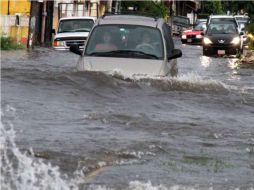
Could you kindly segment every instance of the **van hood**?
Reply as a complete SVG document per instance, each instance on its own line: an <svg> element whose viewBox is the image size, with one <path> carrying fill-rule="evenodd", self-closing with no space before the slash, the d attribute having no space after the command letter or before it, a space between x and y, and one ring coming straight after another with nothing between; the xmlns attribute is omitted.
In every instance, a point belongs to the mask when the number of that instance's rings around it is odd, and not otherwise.
<svg viewBox="0 0 254 190"><path fill-rule="evenodd" d="M165 65L163 60L143 59L131 58L103 57L99 57L83 56L85 57L80 57L80 58L77 65L77 70L80 71L99 71L108 73L112 73L116 71L118 71L122 74L126 76L141 75L147 75L158 76L156 75L164 76L168 74L169 72L169 68L166 63Z"/></svg>
<svg viewBox="0 0 254 190"><path fill-rule="evenodd" d="M62 38L77 37L88 37L89 33L90 32L67 32L63 33L57 33L54 38L56 39L58 38Z"/></svg>

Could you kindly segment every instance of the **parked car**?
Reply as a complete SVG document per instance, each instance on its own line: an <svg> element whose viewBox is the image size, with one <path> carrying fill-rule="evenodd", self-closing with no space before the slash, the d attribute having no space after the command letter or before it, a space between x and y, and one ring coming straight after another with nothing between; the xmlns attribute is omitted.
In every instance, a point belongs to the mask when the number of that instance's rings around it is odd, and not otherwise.
<svg viewBox="0 0 254 190"><path fill-rule="evenodd" d="M94 17L69 17L65 18L61 18L59 21L58 25L58 29L54 36L53 47L56 50L69 50L70 46L75 43L76 45L77 43L80 48L84 48L84 44L89 34L89 33L93 26L95 22L96 18Z"/></svg>
<svg viewBox="0 0 254 190"><path fill-rule="evenodd" d="M190 19L188 17L182 16L172 16L172 32L174 35L181 36L183 31L189 29L190 27Z"/></svg>
<svg viewBox="0 0 254 190"><path fill-rule="evenodd" d="M220 20L218 21L214 21L209 24L205 36L204 34L203 43L203 55L207 55L206 56L214 54L222 55L229 54L234 54L241 53L242 51L242 46L243 46L241 38L242 33L239 33L238 29L234 22L229 20Z"/></svg>
<svg viewBox="0 0 254 190"><path fill-rule="evenodd" d="M187 30L183 31L181 38L181 40L183 44L186 43L195 43L202 44L203 35L201 33L205 31L206 29L206 22L199 22L199 24L194 26L192 30Z"/></svg>
<svg viewBox="0 0 254 190"><path fill-rule="evenodd" d="M250 20L249 16L245 15L237 15L233 16L235 17L238 24L239 30L240 31L244 32L243 33L242 37L243 43L245 46L247 43L247 37L245 29L246 25L250 22Z"/></svg>
<svg viewBox="0 0 254 190"><path fill-rule="evenodd" d="M239 22L247 24L250 22L250 17L247 15L234 15L234 17L235 17L237 22Z"/></svg>
<svg viewBox="0 0 254 190"><path fill-rule="evenodd" d="M171 35L170 27L166 24L162 18L156 18L143 16L125 15L108 15L98 19L87 40L87 42L83 51L80 50L77 45L72 45L70 51L81 56L78 62L77 69L80 71L97 71L108 72L116 70L127 76L138 75L169 76L167 75L175 76L177 73L177 58L182 56L181 50L174 48L174 44Z"/></svg>
<svg viewBox="0 0 254 190"><path fill-rule="evenodd" d="M206 24L207 20L208 19L197 19L195 23L195 25L197 25L202 22L202 23L205 22Z"/></svg>

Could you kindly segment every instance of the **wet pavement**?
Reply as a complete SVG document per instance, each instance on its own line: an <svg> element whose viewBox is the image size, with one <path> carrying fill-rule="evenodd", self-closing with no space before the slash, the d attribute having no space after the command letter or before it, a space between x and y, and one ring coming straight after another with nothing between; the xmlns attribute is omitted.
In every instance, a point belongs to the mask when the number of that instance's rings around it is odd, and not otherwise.
<svg viewBox="0 0 254 190"><path fill-rule="evenodd" d="M21 182L30 178L21 171L31 171L38 172L28 158L36 162L40 161L36 167L46 171L59 166L59 169L51 171L56 177L54 182L48 183L47 189L108 189L152 189L250 189L254 188L254 74L253 69L241 69L237 66L235 58L219 58L202 56L202 46L183 45L176 39L176 46L183 51L183 57L178 60L178 78L134 78L122 81L123 76L110 76L105 74L93 72L76 72L77 56L69 52L57 52L51 49L43 48L37 48L31 51L21 51L1 52L1 108L2 112L1 139L6 145L2 149L6 158L2 159L1 172L14 177L3 179L5 189L27 189L19 183L16 184L15 179L19 178ZM45 184L37 181L47 181L49 172L39 173L32 180L36 185L31 189L43 189ZM15 163L23 163L23 169L13 166L13 171L9 173L9 168L4 167L6 160ZM16 133L15 137L10 131L11 127ZM20 152L16 152L15 145ZM26 156L23 160L21 155Z"/></svg>

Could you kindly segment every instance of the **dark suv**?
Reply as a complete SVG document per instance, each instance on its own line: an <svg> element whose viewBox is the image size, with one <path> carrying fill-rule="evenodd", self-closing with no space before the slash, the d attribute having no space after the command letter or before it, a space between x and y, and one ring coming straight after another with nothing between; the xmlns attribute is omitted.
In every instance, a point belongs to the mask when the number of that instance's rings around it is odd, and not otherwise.
<svg viewBox="0 0 254 190"><path fill-rule="evenodd" d="M203 55L207 55L216 54L220 55L241 53L242 51L242 47L241 32L240 35L237 27L235 23L229 20L225 20L223 21L217 21L211 22L208 26L206 33L204 36L203 41Z"/></svg>

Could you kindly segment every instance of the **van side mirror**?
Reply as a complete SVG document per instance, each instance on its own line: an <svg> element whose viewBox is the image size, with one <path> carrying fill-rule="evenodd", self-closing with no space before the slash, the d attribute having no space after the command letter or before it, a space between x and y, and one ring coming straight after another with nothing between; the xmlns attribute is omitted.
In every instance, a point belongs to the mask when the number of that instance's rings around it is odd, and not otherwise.
<svg viewBox="0 0 254 190"><path fill-rule="evenodd" d="M201 32L201 35L204 36L204 32Z"/></svg>
<svg viewBox="0 0 254 190"><path fill-rule="evenodd" d="M52 29L52 33L55 34L56 34L56 30L54 29Z"/></svg>
<svg viewBox="0 0 254 190"><path fill-rule="evenodd" d="M241 30L240 35L244 35L244 32L242 31Z"/></svg>
<svg viewBox="0 0 254 190"><path fill-rule="evenodd" d="M182 51L178 49L174 49L173 48L172 53L169 57L168 55L168 60L174 59L178 58L182 56Z"/></svg>
<svg viewBox="0 0 254 190"><path fill-rule="evenodd" d="M78 55L82 55L82 51L80 50L78 45L77 44L73 44L70 46L70 50L73 54L74 53Z"/></svg>

